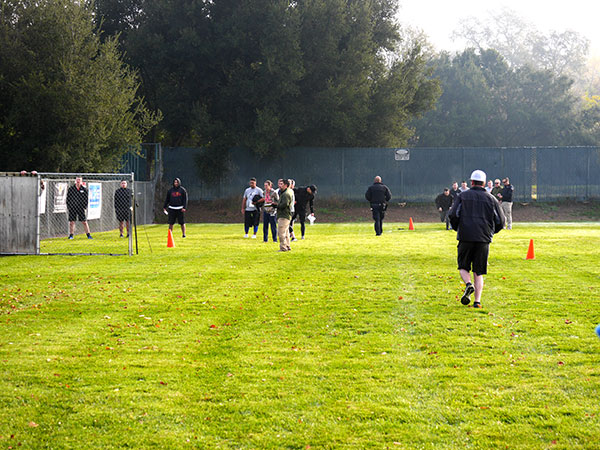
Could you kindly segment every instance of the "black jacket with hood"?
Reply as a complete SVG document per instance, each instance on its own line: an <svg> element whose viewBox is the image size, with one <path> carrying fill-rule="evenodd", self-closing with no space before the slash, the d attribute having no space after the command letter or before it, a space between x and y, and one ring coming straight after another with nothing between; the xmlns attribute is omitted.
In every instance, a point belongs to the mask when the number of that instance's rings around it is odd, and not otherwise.
<svg viewBox="0 0 600 450"><path fill-rule="evenodd" d="M176 178L173 183L178 180L179 186L177 187L173 186L167 193L166 199L163 208L172 207L176 209L187 209L187 204L188 200L187 193L186 189L182 187L179 178Z"/></svg>

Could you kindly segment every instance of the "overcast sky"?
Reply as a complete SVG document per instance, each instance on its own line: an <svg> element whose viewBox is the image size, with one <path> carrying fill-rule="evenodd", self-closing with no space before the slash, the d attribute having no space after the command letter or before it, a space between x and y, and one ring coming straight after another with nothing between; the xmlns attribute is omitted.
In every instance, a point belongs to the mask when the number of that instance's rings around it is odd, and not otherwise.
<svg viewBox="0 0 600 450"><path fill-rule="evenodd" d="M590 53L596 57L600 56L600 2L593 0L496 0L489 1L478 0L399 0L400 4L399 18L402 23L406 23L425 32L430 42L439 50L458 50L462 49L461 43L453 42L450 37L451 33L457 29L460 20L470 16L474 16L482 20L488 19L490 10L496 12L505 7L510 8L525 20L534 24L540 32L546 33L551 30L560 31L573 30L587 37L590 41Z"/></svg>

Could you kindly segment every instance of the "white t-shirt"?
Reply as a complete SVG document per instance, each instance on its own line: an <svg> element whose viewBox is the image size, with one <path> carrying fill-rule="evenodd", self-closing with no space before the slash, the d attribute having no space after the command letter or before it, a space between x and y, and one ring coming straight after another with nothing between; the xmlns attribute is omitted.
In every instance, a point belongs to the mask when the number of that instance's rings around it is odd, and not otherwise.
<svg viewBox="0 0 600 450"><path fill-rule="evenodd" d="M263 191L261 188L257 187L253 188L249 187L244 191L244 198L246 198L246 206L245 210L249 211L253 211L257 209L255 205L252 202L253 197L258 194L262 197L264 197Z"/></svg>

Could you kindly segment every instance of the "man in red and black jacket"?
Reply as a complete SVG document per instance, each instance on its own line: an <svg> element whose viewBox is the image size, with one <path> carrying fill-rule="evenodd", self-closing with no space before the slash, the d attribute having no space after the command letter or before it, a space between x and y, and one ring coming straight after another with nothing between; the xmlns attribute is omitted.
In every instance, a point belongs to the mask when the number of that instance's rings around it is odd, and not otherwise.
<svg viewBox="0 0 600 450"><path fill-rule="evenodd" d="M186 234L185 219L184 214L187 208L188 198L186 189L181 186L181 182L179 178L175 178L173 182L173 186L167 193L163 208L168 215L169 230L173 230L173 226L176 221L181 225L182 237L185 238Z"/></svg>

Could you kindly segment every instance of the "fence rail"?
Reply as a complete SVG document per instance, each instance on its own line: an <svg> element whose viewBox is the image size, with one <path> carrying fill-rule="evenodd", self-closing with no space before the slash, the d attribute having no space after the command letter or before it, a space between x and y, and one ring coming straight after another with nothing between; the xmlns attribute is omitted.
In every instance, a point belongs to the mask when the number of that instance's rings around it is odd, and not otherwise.
<svg viewBox="0 0 600 450"><path fill-rule="evenodd" d="M583 200L600 198L600 147L530 147L508 148L411 148L407 149L377 148L290 148L275 158L260 158L245 149L237 148L231 150L229 170L218 183L206 183L200 178L196 160L203 158L202 148L163 147L163 167L164 179L169 181L176 177L181 178L191 200L224 198L241 195L250 177L256 177L259 181L284 177L293 178L301 185L314 184L318 186L320 198L335 197L347 199L364 199L364 192L375 175L380 175L392 191L395 201L429 202L453 181L467 180L473 169L482 169L491 179L509 177L515 188L515 201L528 202L533 200L548 201L567 199Z"/></svg>

